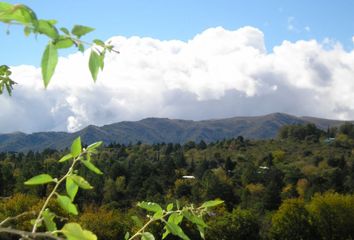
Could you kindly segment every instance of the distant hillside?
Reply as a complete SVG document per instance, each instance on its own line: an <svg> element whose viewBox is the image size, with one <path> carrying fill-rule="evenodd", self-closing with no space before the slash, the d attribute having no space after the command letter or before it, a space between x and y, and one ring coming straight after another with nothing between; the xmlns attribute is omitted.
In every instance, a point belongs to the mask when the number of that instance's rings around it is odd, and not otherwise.
<svg viewBox="0 0 354 240"><path fill-rule="evenodd" d="M125 121L99 127L91 125L77 132L72 133L60 132L44 132L29 134L20 133L4 134L0 134L0 151L27 151L31 150L38 151L46 148L63 149L70 146L72 140L78 136L82 137L83 142L90 143L101 140L107 144L113 142L128 144L140 141L144 143L154 143L165 142L184 143L190 141L194 141L198 142L201 140L208 142L240 136L253 139L269 139L275 137L280 127L291 124L299 124L314 123L320 128L327 129L327 127L338 126L344 121L323 119L311 117L298 117L281 113L274 113L268 115L252 117L237 117L222 119L198 121L182 120L178 120L163 118L149 118L134 122Z"/></svg>

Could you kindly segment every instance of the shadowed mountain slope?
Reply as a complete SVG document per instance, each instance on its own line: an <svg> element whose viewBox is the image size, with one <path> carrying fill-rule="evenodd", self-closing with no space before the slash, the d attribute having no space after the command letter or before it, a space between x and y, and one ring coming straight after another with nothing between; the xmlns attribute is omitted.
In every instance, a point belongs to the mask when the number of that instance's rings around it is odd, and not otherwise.
<svg viewBox="0 0 354 240"><path fill-rule="evenodd" d="M163 118L148 118L138 121L125 121L99 127L91 125L77 132L72 133L60 132L45 132L26 134L17 132L9 134L0 134L0 151L39 151L46 148L63 149L68 148L75 137L81 136L83 142L88 144L97 141L103 141L107 144L113 142L126 144L139 142L148 143L159 143L163 142L184 143L190 141L194 141L198 142L202 140L208 142L241 136L253 139L267 139L274 138L281 127L285 125L314 123L320 128L324 129L342 124L344 121L323 119L311 117L298 117L281 113L274 113L269 115L250 117L236 117L223 119L205 120L201 121L179 120Z"/></svg>

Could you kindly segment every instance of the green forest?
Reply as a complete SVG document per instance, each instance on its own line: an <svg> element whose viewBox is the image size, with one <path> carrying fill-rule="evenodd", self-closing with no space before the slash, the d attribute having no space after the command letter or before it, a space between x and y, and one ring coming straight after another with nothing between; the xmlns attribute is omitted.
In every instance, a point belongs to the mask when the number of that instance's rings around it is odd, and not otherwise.
<svg viewBox="0 0 354 240"><path fill-rule="evenodd" d="M150 145L141 143L125 145L112 143L101 148L92 160L105 175L94 175L81 165L77 169L83 177L95 187L90 191L79 191L75 202L81 214L77 216L68 215L53 202L50 206L57 216L57 225L69 219L77 222L97 235L98 239L124 239L125 232L135 232L146 213L135 205L140 201L154 201L165 207L168 203L181 204L199 204L211 199L222 199L224 204L212 209L206 217L207 228L205 234L205 239L354 239L354 124L348 123L341 126L324 131L311 124L305 125L290 125L280 128L277 139L267 140L249 140L239 136L235 138L209 143L203 142L188 142L184 144L163 143ZM51 185L31 187L23 184L27 179L41 173L47 173L53 176L62 176L69 167L56 161L68 152L47 149L42 152L29 151L25 153L10 152L0 153L0 220L29 211L38 211L45 197L51 190ZM11 223L16 229L30 229L32 216L20 216ZM190 222L182 222L183 231L192 239L200 239L199 231ZM158 239L162 239L163 225L156 223L149 225L149 231ZM1 232L1 239L17 239L12 236ZM165 239L179 239L170 235Z"/></svg>

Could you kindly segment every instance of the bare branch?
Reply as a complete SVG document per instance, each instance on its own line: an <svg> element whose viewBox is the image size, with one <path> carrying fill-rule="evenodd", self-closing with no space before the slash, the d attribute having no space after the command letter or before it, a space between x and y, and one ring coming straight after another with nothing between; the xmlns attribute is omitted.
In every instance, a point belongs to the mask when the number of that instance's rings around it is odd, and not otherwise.
<svg viewBox="0 0 354 240"><path fill-rule="evenodd" d="M8 217L1 222L0 223L0 227L5 225L8 222L14 220L16 220L22 217L22 216L31 215L35 215L36 213L35 211L32 211L28 212L24 212L16 216L12 217Z"/></svg>
<svg viewBox="0 0 354 240"><path fill-rule="evenodd" d="M49 239L60 240L64 240L64 238L58 237L48 232L42 233L44 232L38 232L34 233L27 231L18 230L10 228L4 228L0 227L0 233L9 233L9 234L21 236L22 239L32 240L37 239Z"/></svg>
<svg viewBox="0 0 354 240"><path fill-rule="evenodd" d="M11 198L11 196L5 196L7 197L0 196L0 200L7 200Z"/></svg>

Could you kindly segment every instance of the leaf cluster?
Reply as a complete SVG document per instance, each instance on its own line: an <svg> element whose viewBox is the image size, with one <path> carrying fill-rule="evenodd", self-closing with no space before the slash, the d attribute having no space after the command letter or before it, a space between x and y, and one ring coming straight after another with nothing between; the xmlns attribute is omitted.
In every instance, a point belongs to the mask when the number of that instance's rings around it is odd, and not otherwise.
<svg viewBox="0 0 354 240"><path fill-rule="evenodd" d="M104 68L104 59L107 52L119 52L114 50L112 45L104 43L102 40L96 39L89 43L82 40L81 38L94 30L93 28L81 25L74 25L70 30L64 27L57 27L57 21L55 20L40 19L32 9L23 4L12 4L5 2L0 2L0 22L9 25L19 25L23 27L24 34L28 36L32 34L36 35L43 35L47 37L49 41L43 53L41 63L42 77L45 88L47 87L55 71L58 61L58 50L74 47L79 51L84 52L85 50L85 45L91 46L91 52L88 66L94 81L97 81L98 72ZM10 95L14 83L10 78L11 72L8 71L8 66L4 65L0 67L0 95L2 92L3 87L5 87Z"/></svg>
<svg viewBox="0 0 354 240"><path fill-rule="evenodd" d="M0 96L3 92L5 88L6 91L10 96L13 89L13 85L16 84L10 77L11 73L8 66L4 65L1 65L0 68Z"/></svg>
<svg viewBox="0 0 354 240"><path fill-rule="evenodd" d="M140 208L144 209L150 213L147 217L148 217L149 221L138 231L130 237L129 232L125 236L125 240L132 240L140 236L142 240L154 240L155 238L153 234L145 230L150 224L156 221L162 222L164 231L162 239L164 239L171 234L180 238L184 240L190 240L190 238L186 235L181 226L183 219L185 219L190 222L196 226L199 232L202 239L205 239L205 229L207 225L203 219L203 216L207 213L209 208L216 207L224 202L220 200L212 200L204 203L199 207L194 207L193 205L187 206L181 208L179 203L177 200L176 206L172 203L167 205L166 209L163 209L159 204L152 202L139 202L138 205ZM135 217L136 221L137 221L139 225L139 218Z"/></svg>
<svg viewBox="0 0 354 240"><path fill-rule="evenodd" d="M77 163L81 163L91 171L97 174L103 174L91 161L91 155L96 153L97 149L103 142L99 142L92 144L85 149L82 148L81 140L80 136L72 142L70 153L62 157L59 161L61 163L71 161L71 165L67 173L61 178L54 178L48 174L41 174L33 177L25 182L26 185L32 185L55 184L52 191L47 198L42 208L37 217L33 222L33 227L32 232L36 232L38 226L40 226L43 222L47 230L47 231L55 235L60 234L64 234L68 239L77 240L75 239L90 240L95 240L96 236L88 230L82 229L80 225L76 223L66 223L62 229L58 230L55 220L56 216L47 206L51 198L55 196L58 204L63 210L72 215L78 215L78 211L76 205L74 204L74 200L79 188L86 190L92 189L93 188L88 181L81 176L79 176L75 170L75 166ZM59 193L57 190L60 184L64 182L65 180L66 193Z"/></svg>

